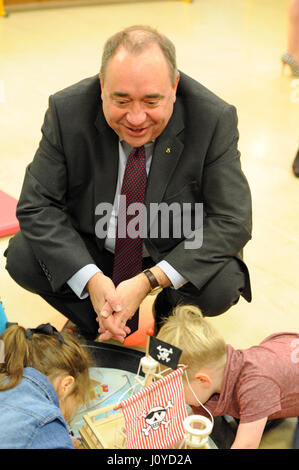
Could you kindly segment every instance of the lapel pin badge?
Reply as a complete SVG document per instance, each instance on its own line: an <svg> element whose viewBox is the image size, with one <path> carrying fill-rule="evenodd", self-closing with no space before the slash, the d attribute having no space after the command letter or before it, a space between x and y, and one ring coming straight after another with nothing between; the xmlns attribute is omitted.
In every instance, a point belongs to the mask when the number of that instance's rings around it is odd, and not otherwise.
<svg viewBox="0 0 299 470"><path fill-rule="evenodd" d="M169 147L166 148L166 153L169 154L171 153L171 148Z"/></svg>

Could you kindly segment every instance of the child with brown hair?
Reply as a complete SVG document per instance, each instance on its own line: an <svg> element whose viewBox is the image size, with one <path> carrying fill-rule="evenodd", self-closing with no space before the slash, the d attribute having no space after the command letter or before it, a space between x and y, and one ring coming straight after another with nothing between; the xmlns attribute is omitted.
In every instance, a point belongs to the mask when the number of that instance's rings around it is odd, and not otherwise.
<svg viewBox="0 0 299 470"><path fill-rule="evenodd" d="M214 416L229 415L240 420L236 436L231 448L258 448L266 424L268 419L299 417L299 333L279 333L269 336L261 343L248 349L235 349L224 341L212 325L204 318L197 307L189 306L178 306L174 310L172 315L166 321L156 337L181 349L180 363L187 365L186 375L183 379L186 402L191 405L195 414L206 414L202 407L198 408L201 404Z"/></svg>
<svg viewBox="0 0 299 470"><path fill-rule="evenodd" d="M85 349L78 342L73 335L62 334L49 324L45 324L33 329L26 329L17 325L11 326L4 331L0 337L3 353L0 362L0 448L27 448L35 449L74 448L68 429L67 424L76 406L85 401L90 389L89 367L90 361Z"/></svg>

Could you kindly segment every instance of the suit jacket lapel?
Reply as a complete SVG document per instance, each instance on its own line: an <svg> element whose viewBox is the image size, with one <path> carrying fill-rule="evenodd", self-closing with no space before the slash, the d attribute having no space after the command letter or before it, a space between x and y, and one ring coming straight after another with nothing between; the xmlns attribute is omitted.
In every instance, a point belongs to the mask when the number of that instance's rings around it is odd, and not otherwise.
<svg viewBox="0 0 299 470"><path fill-rule="evenodd" d="M95 209L99 203L109 203L112 207L114 200L118 175L119 153L119 140L116 134L107 123L103 114L102 109L100 109L95 124L99 132L94 144L95 152L95 166L94 185ZM104 239L96 237L98 246L102 248L104 244ZM101 216L95 214L95 225Z"/></svg>

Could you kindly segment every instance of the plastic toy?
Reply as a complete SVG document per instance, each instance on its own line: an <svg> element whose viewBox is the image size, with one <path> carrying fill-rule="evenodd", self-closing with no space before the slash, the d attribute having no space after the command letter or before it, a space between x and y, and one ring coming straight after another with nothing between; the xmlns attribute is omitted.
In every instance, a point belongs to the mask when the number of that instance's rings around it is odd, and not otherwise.
<svg viewBox="0 0 299 470"><path fill-rule="evenodd" d="M8 321L6 316L2 302L0 300L0 335L6 329Z"/></svg>
<svg viewBox="0 0 299 470"><path fill-rule="evenodd" d="M140 361L139 368L135 376L135 384L125 392L130 393L129 397L107 406L90 411L83 415L85 424L79 429L83 448L92 449L158 449L168 448L191 449L207 449L212 447L209 436L213 427L213 421L203 416L197 415L188 415L184 395L182 377L187 367L179 364L175 368L172 360L177 348L151 337L153 331L149 331L146 352ZM139 388L138 392L134 393L135 386ZM155 349L151 345L151 339ZM172 373L167 365L171 367Z"/></svg>

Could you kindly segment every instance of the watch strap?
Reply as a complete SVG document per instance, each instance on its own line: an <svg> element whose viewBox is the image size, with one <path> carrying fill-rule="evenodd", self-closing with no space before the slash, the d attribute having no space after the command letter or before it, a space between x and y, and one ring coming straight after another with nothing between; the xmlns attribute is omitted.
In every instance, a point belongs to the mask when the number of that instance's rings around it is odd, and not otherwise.
<svg viewBox="0 0 299 470"><path fill-rule="evenodd" d="M156 289L154 288L159 287L159 283L157 279L153 273L148 269L147 269L142 272L146 275L152 289Z"/></svg>

